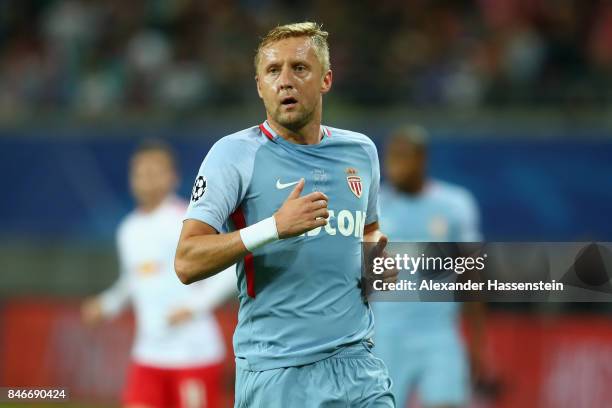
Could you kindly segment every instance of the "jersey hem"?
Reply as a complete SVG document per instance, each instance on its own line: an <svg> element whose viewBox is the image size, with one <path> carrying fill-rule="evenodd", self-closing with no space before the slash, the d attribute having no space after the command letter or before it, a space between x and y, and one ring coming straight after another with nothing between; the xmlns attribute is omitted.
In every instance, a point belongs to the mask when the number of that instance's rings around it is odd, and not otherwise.
<svg viewBox="0 0 612 408"><path fill-rule="evenodd" d="M339 346L335 351L324 353L317 353L313 355L306 356L299 358L282 359L270 361L271 360L265 360L253 363L250 363L247 358L243 358L235 357L236 367L247 371L266 371L275 369L300 366L312 364L331 358L353 346L362 344L365 341L367 341L367 336L366 338Z"/></svg>

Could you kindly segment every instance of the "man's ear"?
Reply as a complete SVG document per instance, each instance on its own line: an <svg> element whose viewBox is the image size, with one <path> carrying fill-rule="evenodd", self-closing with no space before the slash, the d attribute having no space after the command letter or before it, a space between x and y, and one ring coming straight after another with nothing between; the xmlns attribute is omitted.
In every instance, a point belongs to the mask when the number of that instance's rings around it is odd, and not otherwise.
<svg viewBox="0 0 612 408"><path fill-rule="evenodd" d="M331 69L329 69L322 78L321 87L321 93L324 94L328 92L331 88L333 80L333 74Z"/></svg>
<svg viewBox="0 0 612 408"><path fill-rule="evenodd" d="M259 79L258 75L255 75L255 79L256 83L257 91L260 98L263 99L260 87Z"/></svg>

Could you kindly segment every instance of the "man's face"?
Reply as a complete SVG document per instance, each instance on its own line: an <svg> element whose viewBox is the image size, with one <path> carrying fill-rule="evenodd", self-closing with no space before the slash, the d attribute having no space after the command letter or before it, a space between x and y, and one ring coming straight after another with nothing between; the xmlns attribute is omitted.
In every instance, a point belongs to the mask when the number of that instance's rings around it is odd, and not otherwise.
<svg viewBox="0 0 612 408"><path fill-rule="evenodd" d="M409 188L418 184L425 178L426 164L426 154L424 148L416 146L408 141L400 139L392 139L386 148L385 167L386 173L389 180L394 186L402 188Z"/></svg>
<svg viewBox="0 0 612 408"><path fill-rule="evenodd" d="M133 157L131 161L129 181L132 193L139 206L154 206L158 204L170 193L175 189L177 181L176 173L171 159L166 152L159 150L152 150L138 153Z"/></svg>
<svg viewBox="0 0 612 408"><path fill-rule="evenodd" d="M320 106L322 94L328 92L331 86L332 78L331 70L324 73L323 68L308 37L297 37L281 40L267 45L260 51L260 55L256 78L258 92L264 103L268 115L276 122L286 128L293 130L297 130L309 123Z"/></svg>

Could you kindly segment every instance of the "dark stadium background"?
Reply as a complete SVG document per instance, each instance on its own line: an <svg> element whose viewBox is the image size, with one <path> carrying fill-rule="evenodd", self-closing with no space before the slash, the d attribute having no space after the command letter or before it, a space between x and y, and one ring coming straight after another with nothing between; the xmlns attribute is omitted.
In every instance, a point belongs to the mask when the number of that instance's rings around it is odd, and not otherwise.
<svg viewBox="0 0 612 408"><path fill-rule="evenodd" d="M481 208L483 234L488 241L612 241L612 2L567 0L399 1L236 1L5 0L0 2L0 267L0 387L64 386L70 388L74 407L117 407L131 335L131 316L96 329L85 328L79 321L78 308L81 299L108 286L117 275L113 238L118 221L132 208L126 182L127 159L138 141L151 137L163 138L174 146L180 159L181 195L187 199L194 176L209 147L223 135L262 122L264 113L254 88L252 58L259 36L278 23L310 19L322 22L329 33L335 87L324 100L324 123L367 133L382 151L389 130L409 122L424 125L431 133L431 175L461 184L473 192ZM596 408L612 406L612 307L608 304L491 305L487 320L487 368L495 385L481 391L474 407ZM235 304L218 311L229 336L235 319ZM232 388L232 362L227 360L228 405Z"/></svg>

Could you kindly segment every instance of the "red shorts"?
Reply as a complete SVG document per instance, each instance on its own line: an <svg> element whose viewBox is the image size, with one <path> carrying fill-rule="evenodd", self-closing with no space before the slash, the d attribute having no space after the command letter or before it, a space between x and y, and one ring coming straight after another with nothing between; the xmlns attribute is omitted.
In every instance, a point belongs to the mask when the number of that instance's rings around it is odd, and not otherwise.
<svg viewBox="0 0 612 408"><path fill-rule="evenodd" d="M128 372L127 384L124 391L123 400L125 405L142 405L154 408L215 408L220 406L222 365L218 364L184 369L162 368L147 366L132 362Z"/></svg>

